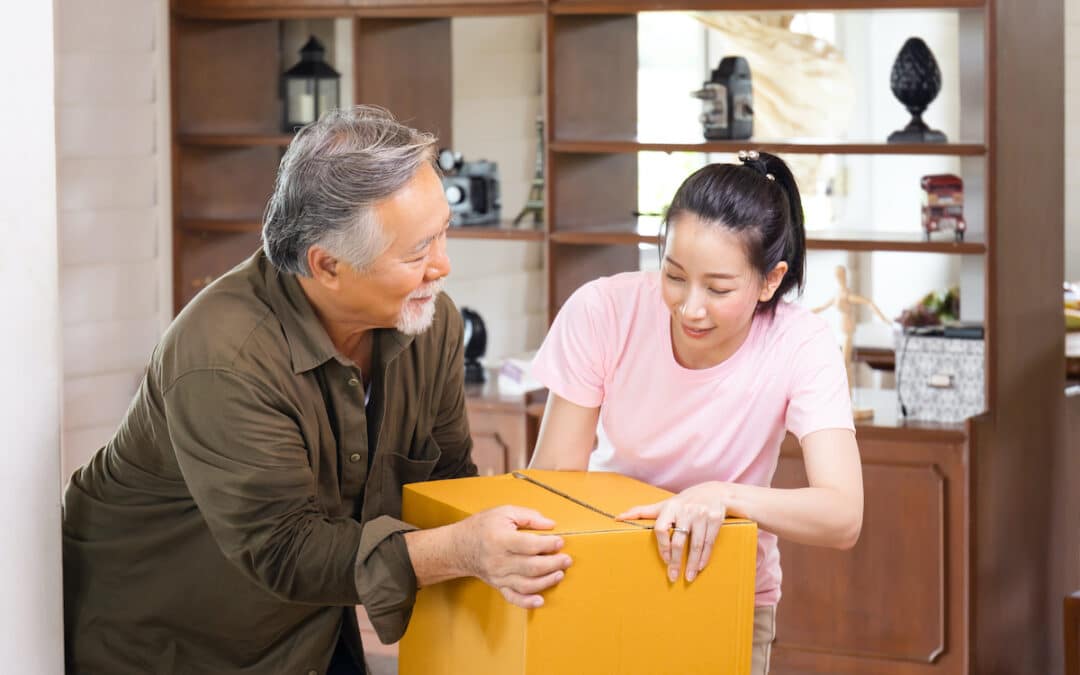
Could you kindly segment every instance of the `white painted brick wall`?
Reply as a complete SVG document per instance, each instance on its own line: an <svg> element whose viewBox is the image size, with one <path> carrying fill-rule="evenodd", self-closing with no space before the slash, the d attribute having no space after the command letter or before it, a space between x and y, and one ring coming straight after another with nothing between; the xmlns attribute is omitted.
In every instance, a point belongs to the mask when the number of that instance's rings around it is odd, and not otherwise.
<svg viewBox="0 0 1080 675"><path fill-rule="evenodd" d="M452 22L454 107L453 134L455 148L463 153L466 159L488 159L498 162L503 214L505 220L513 219L525 203L533 175L536 143L535 118L541 110L542 65L541 58L542 17L510 17L456 19ZM451 239L448 249L454 267L446 288L459 306L468 306L479 312L485 321L488 337L486 360L492 364L501 357L537 348L546 330L545 287L541 244L533 242L500 242Z"/></svg>
<svg viewBox="0 0 1080 675"><path fill-rule="evenodd" d="M1080 280L1080 0L1065 0L1066 24L1065 29L1065 125L1066 169L1065 184L1066 200L1065 271L1067 280Z"/></svg>
<svg viewBox="0 0 1080 675"><path fill-rule="evenodd" d="M167 90L166 0L56 0L58 234L64 378L63 469L65 477L110 438L136 390L148 357L169 315L168 298L168 201Z"/></svg>

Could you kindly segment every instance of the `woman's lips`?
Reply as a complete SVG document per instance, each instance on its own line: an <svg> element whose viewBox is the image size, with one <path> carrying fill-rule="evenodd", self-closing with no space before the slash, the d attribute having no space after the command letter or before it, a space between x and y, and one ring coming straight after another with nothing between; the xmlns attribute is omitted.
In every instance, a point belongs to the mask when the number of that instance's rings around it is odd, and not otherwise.
<svg viewBox="0 0 1080 675"><path fill-rule="evenodd" d="M701 339L708 335L714 328L700 329L694 329L684 324L680 324L684 334L693 339Z"/></svg>

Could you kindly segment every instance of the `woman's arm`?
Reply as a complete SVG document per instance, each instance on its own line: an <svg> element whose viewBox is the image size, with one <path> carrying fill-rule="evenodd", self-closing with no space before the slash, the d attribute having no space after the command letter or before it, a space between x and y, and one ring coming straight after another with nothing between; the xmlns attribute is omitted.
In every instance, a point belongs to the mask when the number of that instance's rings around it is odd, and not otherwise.
<svg viewBox="0 0 1080 675"><path fill-rule="evenodd" d="M720 527L726 515L749 518L757 522L761 529L774 533L780 538L805 544L844 549L854 546L861 530L863 507L862 471L854 432L844 429L828 429L809 434L803 439L802 446L809 487L793 489L768 488L734 483L710 482L696 485L667 500L652 505L636 507L620 515L620 519L654 518L656 535L661 556L668 565L669 579L677 578L684 550L689 546L686 570L686 578L691 581L707 564Z"/></svg>
<svg viewBox="0 0 1080 675"><path fill-rule="evenodd" d="M551 392L548 398L538 435L537 444L530 463L530 468L556 470L587 470L589 456L594 446L599 408L590 408L577 405Z"/></svg>

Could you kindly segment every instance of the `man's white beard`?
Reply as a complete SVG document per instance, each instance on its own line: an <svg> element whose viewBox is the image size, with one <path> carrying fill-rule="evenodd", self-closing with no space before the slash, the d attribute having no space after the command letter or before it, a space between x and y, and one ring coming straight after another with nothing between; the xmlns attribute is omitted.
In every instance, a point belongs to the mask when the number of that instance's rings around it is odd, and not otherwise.
<svg viewBox="0 0 1080 675"><path fill-rule="evenodd" d="M427 330L432 325L436 306L436 297L442 291L443 283L440 279L424 286L411 293L404 303L396 325L397 330L408 335L417 335ZM431 296L431 299L418 309L410 301L415 298Z"/></svg>

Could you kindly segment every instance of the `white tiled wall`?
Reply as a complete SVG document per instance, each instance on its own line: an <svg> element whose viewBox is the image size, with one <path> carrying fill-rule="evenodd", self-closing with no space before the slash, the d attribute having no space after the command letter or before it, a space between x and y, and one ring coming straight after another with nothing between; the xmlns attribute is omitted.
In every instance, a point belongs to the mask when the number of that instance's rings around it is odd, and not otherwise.
<svg viewBox="0 0 1080 675"><path fill-rule="evenodd" d="M542 17L455 19L452 24L453 62L453 144L467 159L488 159L498 162L503 218L512 219L525 203L534 171L536 140L535 119L541 108L542 67L541 63ZM542 248L540 243L451 240L448 250L454 268L445 288L458 305L476 309L484 319L488 340L485 360L494 363L498 358L538 347L546 329Z"/></svg>
<svg viewBox="0 0 1080 675"><path fill-rule="evenodd" d="M168 238L164 235L168 210L167 83L166 0L56 0L58 235L64 383L63 411L63 473L65 477L110 438L137 388L146 361L168 317Z"/></svg>
<svg viewBox="0 0 1080 675"><path fill-rule="evenodd" d="M1066 247L1065 271L1067 280L1080 280L1080 0L1065 0L1066 25L1065 30L1065 110L1066 172L1065 181L1066 203L1065 207Z"/></svg>

